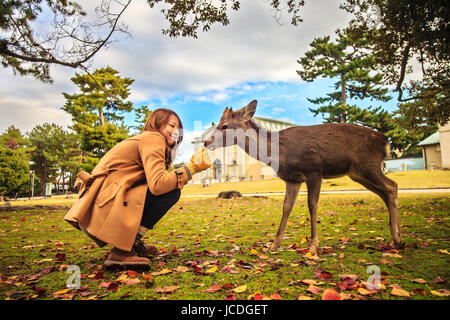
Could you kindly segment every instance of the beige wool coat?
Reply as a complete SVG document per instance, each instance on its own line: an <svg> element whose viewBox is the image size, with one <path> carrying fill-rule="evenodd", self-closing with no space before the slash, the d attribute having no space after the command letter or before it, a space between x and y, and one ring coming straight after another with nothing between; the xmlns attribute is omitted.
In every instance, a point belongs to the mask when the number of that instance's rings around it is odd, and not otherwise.
<svg viewBox="0 0 450 320"><path fill-rule="evenodd" d="M77 201L63 218L79 230L84 229L91 235L100 240L122 250L131 251L141 221L146 195L147 187L153 195L160 195L171 191L177 188L182 189L189 179L191 175L185 167L169 172L165 169L165 152L167 142L163 135L158 132L151 132L147 131L120 142L105 154L90 174L83 171L78 174L76 184L80 185Z"/></svg>

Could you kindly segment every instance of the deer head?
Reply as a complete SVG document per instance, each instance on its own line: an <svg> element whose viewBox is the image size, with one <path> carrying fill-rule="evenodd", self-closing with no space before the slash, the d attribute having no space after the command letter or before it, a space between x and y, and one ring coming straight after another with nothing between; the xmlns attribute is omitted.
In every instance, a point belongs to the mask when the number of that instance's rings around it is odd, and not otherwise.
<svg viewBox="0 0 450 320"><path fill-rule="evenodd" d="M237 111L233 111L232 108L225 108L222 116L212 135L204 142L204 146L208 149L214 150L217 147L224 147L238 143L235 134L233 139L226 139L228 129L229 130L236 130L240 129L244 131L252 127L251 119L255 113L256 109L257 102L258 101L254 100L246 106Z"/></svg>

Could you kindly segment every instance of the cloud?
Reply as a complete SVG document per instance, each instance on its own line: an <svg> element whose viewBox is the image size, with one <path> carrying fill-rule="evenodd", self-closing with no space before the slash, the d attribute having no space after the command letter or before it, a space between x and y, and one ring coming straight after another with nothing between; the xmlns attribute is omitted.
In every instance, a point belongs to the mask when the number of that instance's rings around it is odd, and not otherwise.
<svg viewBox="0 0 450 320"><path fill-rule="evenodd" d="M284 112L285 110L282 108L276 107L272 109L272 114L277 115Z"/></svg>
<svg viewBox="0 0 450 320"><path fill-rule="evenodd" d="M275 84L283 82L299 82L299 78L295 71L297 67L297 60L308 48L309 43L316 37L334 33L335 28L344 26L349 19L348 15L338 8L339 4L335 0L321 1L308 1L301 10L304 21L297 27L290 26L287 13L283 18L284 24L278 26L266 1L241 1L241 9L237 12L230 12L228 26L214 25L208 33L199 33L199 39L185 38L171 38L161 34L161 29L167 27L167 23L160 11L160 7L150 8L146 1L133 1L123 17L123 22L129 25L133 37L127 38L120 34L113 36L117 41L106 50L101 50L92 61L91 71L108 65L119 71L121 75L135 79L130 98L134 104L149 104L157 99L162 107L177 96L179 101L186 100L202 102L218 105L228 104L236 96L242 96L242 106L251 101L246 97L266 90ZM60 109L64 102L61 92L73 92L78 89L70 81L76 70L52 65L51 74L54 79L54 85L44 84L30 77L14 76L10 69L0 69L0 111L3 115L0 124L0 132L13 123L23 129L29 129L37 124L50 121L62 125L68 125L71 118ZM79 1L88 12L92 10L93 2L86 0Z"/></svg>

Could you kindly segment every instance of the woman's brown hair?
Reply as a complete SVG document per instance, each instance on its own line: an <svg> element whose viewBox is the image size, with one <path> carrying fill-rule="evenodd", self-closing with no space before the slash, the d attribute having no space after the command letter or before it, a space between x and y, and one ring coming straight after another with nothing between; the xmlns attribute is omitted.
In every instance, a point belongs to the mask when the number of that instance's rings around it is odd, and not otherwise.
<svg viewBox="0 0 450 320"><path fill-rule="evenodd" d="M176 142L172 146L168 145L166 140L165 165L167 170L175 157L177 148L183 139L183 126L181 121L178 115L173 111L168 109L160 108L152 111L147 120L144 127L140 133L147 131L160 132L168 124L170 116L173 115L178 118L179 124L179 136Z"/></svg>

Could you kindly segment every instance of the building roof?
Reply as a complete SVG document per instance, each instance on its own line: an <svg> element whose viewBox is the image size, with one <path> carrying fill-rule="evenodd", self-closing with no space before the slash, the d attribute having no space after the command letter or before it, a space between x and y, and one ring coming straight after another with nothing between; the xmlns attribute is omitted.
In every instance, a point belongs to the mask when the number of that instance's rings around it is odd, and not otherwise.
<svg viewBox="0 0 450 320"><path fill-rule="evenodd" d="M428 145L439 144L440 142L440 138L438 130L437 132L436 132L419 143L418 146L424 146Z"/></svg>
<svg viewBox="0 0 450 320"><path fill-rule="evenodd" d="M258 116L254 116L253 119L265 121L270 122L282 124L287 125L294 126L296 125L290 122L280 120L269 118Z"/></svg>

